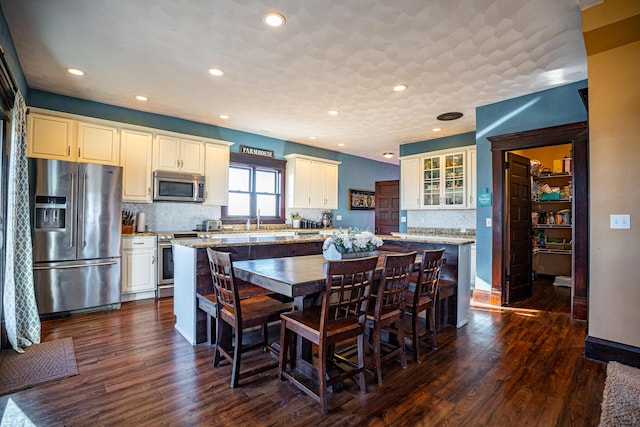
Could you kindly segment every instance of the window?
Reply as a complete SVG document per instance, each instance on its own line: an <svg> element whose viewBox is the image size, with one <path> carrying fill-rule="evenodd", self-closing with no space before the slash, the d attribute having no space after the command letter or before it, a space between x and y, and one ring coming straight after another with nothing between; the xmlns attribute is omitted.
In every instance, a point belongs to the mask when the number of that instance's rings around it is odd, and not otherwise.
<svg viewBox="0 0 640 427"><path fill-rule="evenodd" d="M257 217L259 211L262 223L284 223L284 189L285 161L251 156L231 152L229 172L229 205L222 208L222 219L229 223L246 221Z"/></svg>

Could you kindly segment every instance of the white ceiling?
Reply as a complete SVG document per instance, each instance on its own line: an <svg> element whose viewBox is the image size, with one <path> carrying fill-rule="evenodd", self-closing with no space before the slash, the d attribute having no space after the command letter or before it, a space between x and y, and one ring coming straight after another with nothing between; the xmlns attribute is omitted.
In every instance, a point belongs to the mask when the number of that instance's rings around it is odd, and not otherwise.
<svg viewBox="0 0 640 427"><path fill-rule="evenodd" d="M586 56L581 29L581 14L579 0L287 0L116 0L102 1L62 0L0 0L30 88L226 127L343 152L382 161L383 151L398 153L400 144L442 137L475 130L475 107L587 78ZM286 17L286 25L275 30L261 23L264 13L278 11ZM461 111L464 118L450 122L437 122L436 115L449 111ZM64 68L80 67L87 75L73 78ZM223 77L212 77L206 70L216 66L226 71ZM392 87L402 82L409 86L405 92L393 92ZM150 97L144 104L132 97L138 93ZM337 117L327 115L328 110L339 110ZM220 114L230 115L228 120L219 119Z"/></svg>

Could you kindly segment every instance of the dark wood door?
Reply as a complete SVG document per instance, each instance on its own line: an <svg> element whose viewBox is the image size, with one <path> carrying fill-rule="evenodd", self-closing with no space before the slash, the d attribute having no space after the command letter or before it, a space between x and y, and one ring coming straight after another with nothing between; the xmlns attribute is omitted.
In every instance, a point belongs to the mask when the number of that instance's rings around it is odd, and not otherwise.
<svg viewBox="0 0 640 427"><path fill-rule="evenodd" d="M505 248L505 263L506 267L505 276L506 291L504 295L504 304L510 304L532 296L532 273L531 224L531 194L530 159L507 152L506 177L507 199L505 217L505 231L506 235Z"/></svg>
<svg viewBox="0 0 640 427"><path fill-rule="evenodd" d="M400 202L399 185L399 180L391 181L377 181L375 184L375 233L385 235L399 231Z"/></svg>

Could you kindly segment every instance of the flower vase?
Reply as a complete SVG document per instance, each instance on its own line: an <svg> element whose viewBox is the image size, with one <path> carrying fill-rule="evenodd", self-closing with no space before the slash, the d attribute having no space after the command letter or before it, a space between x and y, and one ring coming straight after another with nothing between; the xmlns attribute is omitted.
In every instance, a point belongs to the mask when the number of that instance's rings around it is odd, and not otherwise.
<svg viewBox="0 0 640 427"><path fill-rule="evenodd" d="M325 259L331 261L335 260L350 259L361 258L379 255L379 251L371 251L349 252L343 253L338 250L334 244L331 244L327 249L323 250L323 255Z"/></svg>

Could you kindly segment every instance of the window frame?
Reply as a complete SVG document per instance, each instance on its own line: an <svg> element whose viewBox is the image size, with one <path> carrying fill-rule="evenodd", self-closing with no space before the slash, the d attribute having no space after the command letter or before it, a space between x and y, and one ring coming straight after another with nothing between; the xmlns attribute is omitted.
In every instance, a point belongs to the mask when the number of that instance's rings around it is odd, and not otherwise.
<svg viewBox="0 0 640 427"><path fill-rule="evenodd" d="M246 167L252 169L252 180L255 176L256 169L271 170L279 172L280 176L280 211L278 217L261 217L261 224L284 224L286 216L286 190L285 186L286 178L286 161L282 160L265 157L255 156L233 152L230 152L230 167ZM241 224L246 223L247 219L252 220L256 220L255 209L256 202L255 198L257 194L255 190L255 186L252 182L251 195L251 209L254 216L228 216L228 206L221 206L221 219L228 224Z"/></svg>

